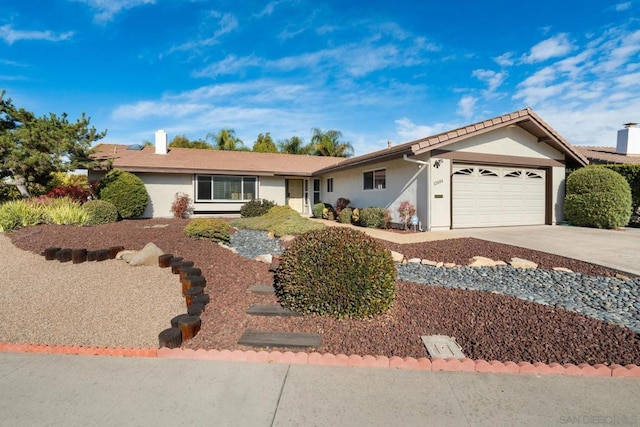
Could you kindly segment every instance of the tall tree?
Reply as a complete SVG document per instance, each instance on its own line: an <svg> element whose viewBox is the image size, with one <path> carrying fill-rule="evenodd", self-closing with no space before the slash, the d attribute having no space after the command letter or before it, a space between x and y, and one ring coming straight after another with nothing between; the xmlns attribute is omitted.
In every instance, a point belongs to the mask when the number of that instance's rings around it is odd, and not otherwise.
<svg viewBox="0 0 640 427"><path fill-rule="evenodd" d="M293 136L278 143L279 150L281 153L294 154L311 154L312 148L310 145L305 145L303 139L297 136Z"/></svg>
<svg viewBox="0 0 640 427"><path fill-rule="evenodd" d="M320 156L347 157L351 157L353 154L353 148L350 142L342 141L342 132L335 130L328 130L325 132L318 128L312 128L312 134L311 143L313 147L313 154Z"/></svg>
<svg viewBox="0 0 640 427"><path fill-rule="evenodd" d="M213 139L213 143L214 149L220 150L233 151L248 151L248 148L245 147L243 141L235 135L235 131L232 129L223 129L216 133L208 133L206 139L208 140L209 138Z"/></svg>
<svg viewBox="0 0 640 427"><path fill-rule="evenodd" d="M168 145L169 148L181 148L204 149L213 149L213 146L206 142L201 140L191 141L186 136L182 135L176 135Z"/></svg>
<svg viewBox="0 0 640 427"><path fill-rule="evenodd" d="M269 153L277 153L278 150L272 138L271 137L269 132L263 135L262 133L259 134L257 139L254 143L252 151L256 152Z"/></svg>
<svg viewBox="0 0 640 427"><path fill-rule="evenodd" d="M0 185L8 184L17 187L23 198L43 193L52 177L51 172L65 171L89 166L93 163L90 157L92 143L101 139L106 135L106 131L98 133L90 123L90 119L83 114L75 123L69 121L65 112L58 116L52 112L47 116L37 117L31 112L13 105L11 99L5 99L3 90L0 94Z"/></svg>

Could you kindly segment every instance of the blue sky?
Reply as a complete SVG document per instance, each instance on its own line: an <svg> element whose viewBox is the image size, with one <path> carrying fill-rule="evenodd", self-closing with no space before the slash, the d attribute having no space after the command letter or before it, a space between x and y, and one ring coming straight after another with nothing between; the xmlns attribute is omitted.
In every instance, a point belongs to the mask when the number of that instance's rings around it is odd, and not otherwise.
<svg viewBox="0 0 640 427"><path fill-rule="evenodd" d="M270 132L275 141L297 135L309 141L311 127L340 130L359 155L386 147L386 141L405 142L529 106L574 145L615 145L616 132L624 122L640 122L640 0L618 2L583 0L521 2L460 0L448 1L312 1L304 0L248 1L165 0L0 0L0 85L15 104L41 115L66 112L75 120L84 111L98 130L109 130L104 142L137 143L152 139L156 129L196 139L229 127L250 147L259 133Z"/></svg>

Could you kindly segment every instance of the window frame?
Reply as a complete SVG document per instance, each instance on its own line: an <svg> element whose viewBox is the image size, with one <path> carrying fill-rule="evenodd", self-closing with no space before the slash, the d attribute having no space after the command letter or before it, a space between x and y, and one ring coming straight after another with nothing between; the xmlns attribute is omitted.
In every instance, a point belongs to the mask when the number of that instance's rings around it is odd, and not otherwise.
<svg viewBox="0 0 640 427"><path fill-rule="evenodd" d="M328 193L332 193L334 191L333 186L333 178L327 178L327 182L326 183L327 187L327 191Z"/></svg>
<svg viewBox="0 0 640 427"><path fill-rule="evenodd" d="M363 191L381 191L386 190L387 186L386 185L386 168L380 168L378 169L367 170L363 172ZM379 173L383 173L383 179L381 187L375 184L380 180L380 176L376 178L376 174L381 174ZM367 180L368 182L367 175L371 173L370 183L371 181L371 188L367 188Z"/></svg>
<svg viewBox="0 0 640 427"><path fill-rule="evenodd" d="M195 174L194 183L194 203L245 203L250 200L258 198L258 176L224 175ZM220 180L225 179L229 179L240 180L240 198L236 199L230 198L216 198L217 195L215 191L215 183L216 179ZM206 182L205 180L201 181L201 178L208 178L210 185L210 190L211 198L209 199L200 198L199 195L200 191L199 187L201 182ZM253 195L252 199L245 198L245 194L252 194ZM247 186L251 186L251 181L253 181L253 189L247 188ZM248 189L253 191L247 191Z"/></svg>

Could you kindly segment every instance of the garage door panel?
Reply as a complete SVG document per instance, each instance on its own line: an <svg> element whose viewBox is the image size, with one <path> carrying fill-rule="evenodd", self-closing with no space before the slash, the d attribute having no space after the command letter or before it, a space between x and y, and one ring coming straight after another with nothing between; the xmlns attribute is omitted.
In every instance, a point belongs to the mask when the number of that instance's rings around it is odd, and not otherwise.
<svg viewBox="0 0 640 427"><path fill-rule="evenodd" d="M453 228L527 225L545 224L546 200L545 171L521 168L501 168L478 165L454 165L453 186Z"/></svg>

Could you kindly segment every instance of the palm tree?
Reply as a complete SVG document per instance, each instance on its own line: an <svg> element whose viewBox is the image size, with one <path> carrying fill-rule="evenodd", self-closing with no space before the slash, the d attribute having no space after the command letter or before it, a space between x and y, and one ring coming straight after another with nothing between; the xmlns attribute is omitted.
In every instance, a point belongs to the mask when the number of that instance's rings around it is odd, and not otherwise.
<svg viewBox="0 0 640 427"><path fill-rule="evenodd" d="M350 142L341 141L342 135L341 131L334 130L328 130L325 132L318 128L312 128L312 134L311 143L313 147L313 153L318 156L351 157L353 154L353 148Z"/></svg>
<svg viewBox="0 0 640 427"><path fill-rule="evenodd" d="M311 154L311 145L305 145L303 139L297 136L294 136L289 139L285 139L285 140L278 143L278 147L281 153L293 154L297 154L301 155L306 154Z"/></svg>
<svg viewBox="0 0 640 427"><path fill-rule="evenodd" d="M235 151L248 151L248 148L245 147L242 140L235 135L235 131L232 129L221 129L217 134L209 133L207 134L205 139L212 138L214 148L218 150Z"/></svg>

